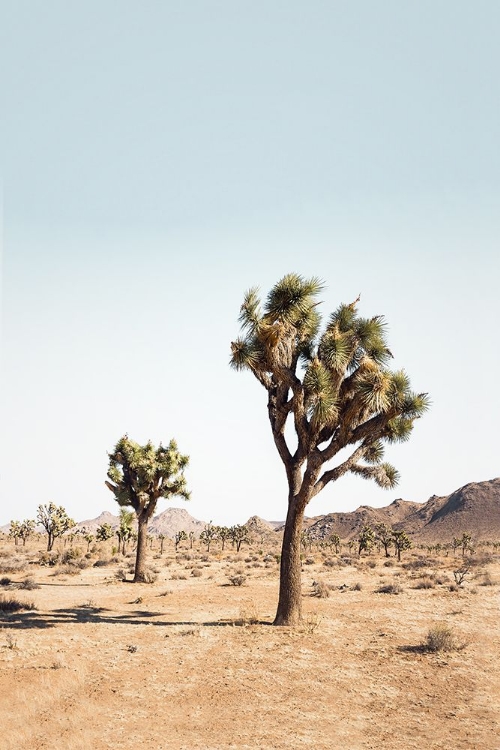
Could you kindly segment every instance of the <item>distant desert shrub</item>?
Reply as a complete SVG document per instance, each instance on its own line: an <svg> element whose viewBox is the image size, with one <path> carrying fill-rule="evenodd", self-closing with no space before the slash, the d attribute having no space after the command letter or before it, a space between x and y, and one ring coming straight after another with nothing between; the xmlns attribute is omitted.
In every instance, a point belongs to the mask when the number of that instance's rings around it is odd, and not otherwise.
<svg viewBox="0 0 500 750"><path fill-rule="evenodd" d="M147 584L152 584L156 582L158 578L158 572L156 569L152 568L147 568L144 573L144 575L142 581Z"/></svg>
<svg viewBox="0 0 500 750"><path fill-rule="evenodd" d="M191 570L191 576L196 577L202 577L203 573L202 569L200 567L196 567Z"/></svg>
<svg viewBox="0 0 500 750"><path fill-rule="evenodd" d="M403 589L399 584L395 583L388 583L390 584L385 584L379 587L376 591L376 593L389 594L397 595L402 593Z"/></svg>
<svg viewBox="0 0 500 750"><path fill-rule="evenodd" d="M12 596L4 596L0 596L0 613L8 614L17 612L25 610L35 610L36 608L33 602L28 602L22 601Z"/></svg>
<svg viewBox="0 0 500 750"><path fill-rule="evenodd" d="M0 561L0 574L7 573L20 573L26 571L26 561L14 559L9 561Z"/></svg>
<svg viewBox="0 0 500 750"><path fill-rule="evenodd" d="M12 583L12 579L4 576L5 577L0 578L0 585L3 586L8 586Z"/></svg>
<svg viewBox="0 0 500 750"><path fill-rule="evenodd" d="M482 580L481 578L480 585L483 586L493 586L497 585L497 581L493 579L490 572L486 571L483 575Z"/></svg>
<svg viewBox="0 0 500 750"><path fill-rule="evenodd" d="M328 598L330 595L330 588L326 582L321 580L315 580L312 584L312 590L311 595L320 598Z"/></svg>
<svg viewBox="0 0 500 750"><path fill-rule="evenodd" d="M246 580L246 576L242 574L236 574L234 575L229 577L229 580L232 586L241 586L245 584Z"/></svg>
<svg viewBox="0 0 500 750"><path fill-rule="evenodd" d="M463 648L465 644L460 644L457 639L454 629L445 623L437 623L429 629L423 646L427 651L436 652L444 651L446 652L456 650Z"/></svg>
<svg viewBox="0 0 500 750"><path fill-rule="evenodd" d="M17 585L17 589L30 590L35 590L41 588L40 584L35 581L33 577L27 577Z"/></svg>
<svg viewBox="0 0 500 750"><path fill-rule="evenodd" d="M332 559L330 556L323 561L323 565L326 567L334 567L338 565L338 561L336 559Z"/></svg>
<svg viewBox="0 0 500 750"><path fill-rule="evenodd" d="M171 580L187 580L187 576L183 573L173 573L171 576Z"/></svg>
<svg viewBox="0 0 500 750"><path fill-rule="evenodd" d="M316 562L314 558L309 556L309 557L306 558L304 562L305 562L306 565L312 565Z"/></svg>
<svg viewBox="0 0 500 750"><path fill-rule="evenodd" d="M435 588L435 582L431 577L427 576L423 577L416 581L415 586L416 589L431 589Z"/></svg>
<svg viewBox="0 0 500 750"><path fill-rule="evenodd" d="M357 582L357 583L351 586L350 589L352 591L361 591L362 589L362 584L359 582Z"/></svg>
<svg viewBox="0 0 500 750"><path fill-rule="evenodd" d="M106 559L102 558L97 560L93 563L93 567L106 567L111 564L111 559Z"/></svg>

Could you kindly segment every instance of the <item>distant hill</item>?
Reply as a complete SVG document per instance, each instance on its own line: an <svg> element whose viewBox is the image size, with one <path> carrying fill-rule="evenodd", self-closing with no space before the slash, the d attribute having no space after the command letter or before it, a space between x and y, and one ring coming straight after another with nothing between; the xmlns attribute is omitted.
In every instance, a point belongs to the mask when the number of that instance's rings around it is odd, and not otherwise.
<svg viewBox="0 0 500 750"><path fill-rule="evenodd" d="M417 503L399 499L384 508L372 508L364 505L349 513L333 513L307 520L305 526L314 539L323 539L336 532L344 541L357 536L364 525L374 526L379 522L395 528L404 530L416 541L423 543L433 543L450 541L455 536L459 536L465 531L471 533L474 538L485 540L500 540L500 478L487 481L468 484L445 497L432 496L426 503Z"/></svg>
<svg viewBox="0 0 500 750"><path fill-rule="evenodd" d="M119 517L114 515L107 511L104 511L96 518L78 522L72 531L83 529L86 529L90 533L95 533L98 527L105 523L110 524L112 528L117 528L119 525Z"/></svg>
<svg viewBox="0 0 500 750"><path fill-rule="evenodd" d="M417 507L413 513L407 516L401 526L410 534L423 542L433 543L444 540L450 540L455 536L459 536L465 531L471 533L474 538L485 540L500 540L500 477L487 481L467 484L447 496L442 497L432 496L426 503Z"/></svg>
<svg viewBox="0 0 500 750"><path fill-rule="evenodd" d="M180 531L193 532L198 536L207 524L194 518L183 508L173 508L171 507L153 517L151 522L148 527L149 533L157 535L162 534L170 538L174 538L175 534Z"/></svg>

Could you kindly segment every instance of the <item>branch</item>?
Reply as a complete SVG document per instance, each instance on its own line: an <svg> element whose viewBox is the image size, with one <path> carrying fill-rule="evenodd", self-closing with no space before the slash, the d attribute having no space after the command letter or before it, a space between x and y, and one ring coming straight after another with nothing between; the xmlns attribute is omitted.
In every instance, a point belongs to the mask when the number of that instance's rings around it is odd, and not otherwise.
<svg viewBox="0 0 500 750"><path fill-rule="evenodd" d="M359 459L363 458L367 447L364 443L356 449L347 460L330 470L324 472L316 483L313 488L311 497L313 497L319 493L329 482L336 480L351 469Z"/></svg>

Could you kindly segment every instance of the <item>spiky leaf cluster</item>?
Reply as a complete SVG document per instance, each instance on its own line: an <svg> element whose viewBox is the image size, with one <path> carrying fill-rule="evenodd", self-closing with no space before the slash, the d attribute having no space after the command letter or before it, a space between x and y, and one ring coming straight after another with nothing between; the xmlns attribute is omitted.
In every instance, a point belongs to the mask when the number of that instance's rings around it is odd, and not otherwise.
<svg viewBox="0 0 500 750"><path fill-rule="evenodd" d="M269 392L268 410L275 441L283 461L300 465L313 456L316 464L326 463L347 446L353 446L352 458L322 476L313 490L314 495L328 482L348 471L377 482L381 487L392 488L398 481L398 471L383 461L384 443L402 442L408 439L414 423L429 407L427 394L413 392L407 375L403 370L391 371L387 365L393 356L387 344L385 321L381 315L363 318L357 312L359 298L352 303L340 305L321 330L321 320L317 310L319 294L324 286L317 278L306 279L297 274L288 274L273 287L262 305L256 287L247 292L240 310L241 336L231 344L231 364L236 370L249 369ZM299 446L293 455L286 445L284 429L289 414L293 416Z"/></svg>
<svg viewBox="0 0 500 750"><path fill-rule="evenodd" d="M155 447L150 441L143 446L131 440L125 435L117 443L113 452L109 454L109 465L107 486L113 493L120 506L131 506L138 515L145 514L147 518L152 515L159 498L169 498L173 496L180 496L187 500L189 496L184 471L190 458L180 453L174 440L166 446Z"/></svg>

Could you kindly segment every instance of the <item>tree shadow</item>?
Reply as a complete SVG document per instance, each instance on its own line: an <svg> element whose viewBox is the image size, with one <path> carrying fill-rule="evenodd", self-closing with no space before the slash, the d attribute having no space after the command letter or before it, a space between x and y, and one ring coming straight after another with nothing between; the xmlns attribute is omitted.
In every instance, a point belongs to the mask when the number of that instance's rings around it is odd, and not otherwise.
<svg viewBox="0 0 500 750"><path fill-rule="evenodd" d="M14 613L0 616L0 629L44 629L51 628L61 625L88 623L114 625L119 624L142 625L152 625L164 627L181 626L200 627L244 627L250 624L271 625L268 621L260 621L250 623L241 618L223 619L212 621L172 621L163 619L161 613L145 610L130 611L122 614L114 613L109 609L87 605L83 605L70 608L64 608L42 613L35 610Z"/></svg>

